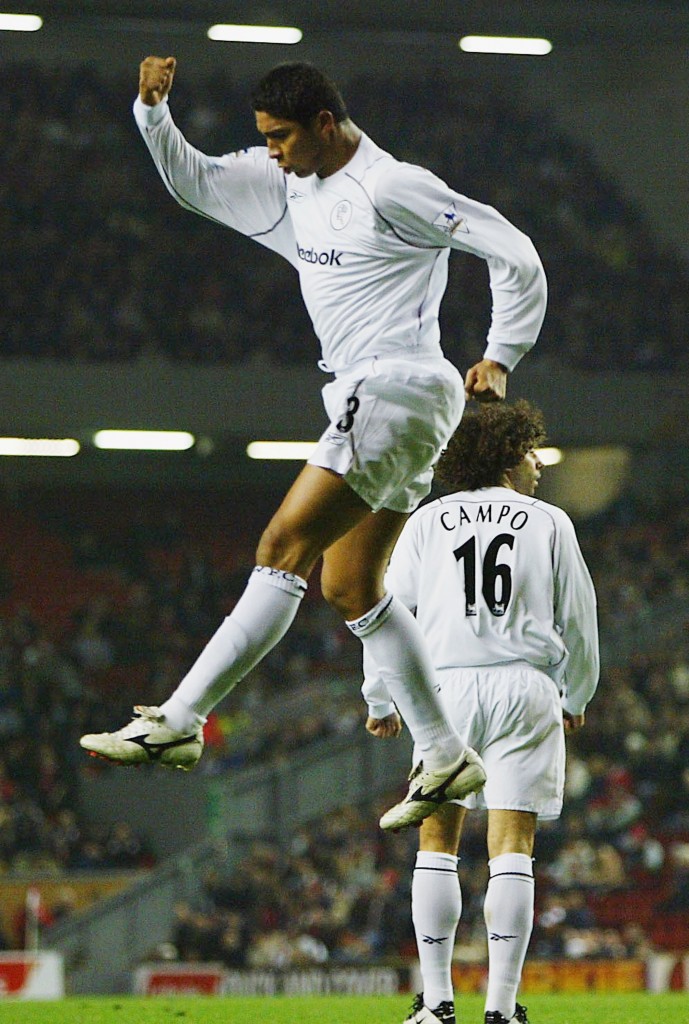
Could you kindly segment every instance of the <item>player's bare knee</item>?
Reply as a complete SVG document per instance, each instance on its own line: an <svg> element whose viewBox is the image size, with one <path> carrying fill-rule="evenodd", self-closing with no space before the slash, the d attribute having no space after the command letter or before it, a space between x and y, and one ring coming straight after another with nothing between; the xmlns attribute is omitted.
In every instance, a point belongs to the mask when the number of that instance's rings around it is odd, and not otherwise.
<svg viewBox="0 0 689 1024"><path fill-rule="evenodd" d="M327 603L336 611L346 618L348 617L349 599L349 589L346 584L343 584L329 577L326 573L322 573L321 578L321 588L322 594Z"/></svg>
<svg viewBox="0 0 689 1024"><path fill-rule="evenodd" d="M262 535L259 542L256 553L256 560L257 564L290 571L298 571L298 567L301 562L304 546L300 539L294 532L275 522L271 522Z"/></svg>
<svg viewBox="0 0 689 1024"><path fill-rule="evenodd" d="M296 573L306 579L320 553L315 547L311 539L280 523L272 521L261 536L256 552L256 564Z"/></svg>
<svg viewBox="0 0 689 1024"><path fill-rule="evenodd" d="M378 603L382 595L375 590L363 587L361 579L342 579L323 573L321 577L321 590L324 598L330 606L348 621L359 618L365 614Z"/></svg>
<svg viewBox="0 0 689 1024"><path fill-rule="evenodd" d="M272 522L264 531L259 541L256 552L256 563L260 565L267 565L276 568L283 568L280 564L289 548L288 540L283 531L274 527Z"/></svg>

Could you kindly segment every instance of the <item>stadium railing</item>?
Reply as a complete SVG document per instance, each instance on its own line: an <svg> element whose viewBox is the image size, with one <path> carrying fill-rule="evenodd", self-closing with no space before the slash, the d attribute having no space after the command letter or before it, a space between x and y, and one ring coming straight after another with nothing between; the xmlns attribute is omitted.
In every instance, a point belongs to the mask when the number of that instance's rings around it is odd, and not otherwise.
<svg viewBox="0 0 689 1024"><path fill-rule="evenodd" d="M224 844L225 862L230 869L243 853L247 841L264 838L287 843L297 829L331 812L355 803L373 802L399 784L401 792L410 761L410 744L407 736L396 743L378 743L362 730L358 733L316 742L285 761L236 772L224 783L213 776L200 783L213 813L208 821L208 838L194 846L191 833L189 848L175 855L125 891L50 929L45 936L45 946L64 955L68 994L106 994L130 991L134 970L159 943L169 940L173 925L175 903L192 900L200 893L204 870L213 861L219 843ZM139 772L136 779L118 774L117 791L130 782L149 801L152 811L161 798L153 776ZM160 776L161 787L167 790L167 801L174 800L169 785L174 781L174 791L182 793L185 781L181 776ZM178 814L183 816L186 797L175 806Z"/></svg>

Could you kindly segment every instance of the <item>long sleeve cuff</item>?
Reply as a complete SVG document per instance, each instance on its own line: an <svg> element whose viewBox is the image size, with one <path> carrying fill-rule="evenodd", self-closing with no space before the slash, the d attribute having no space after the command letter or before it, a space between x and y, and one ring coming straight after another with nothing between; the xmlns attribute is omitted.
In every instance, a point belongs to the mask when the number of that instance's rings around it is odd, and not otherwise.
<svg viewBox="0 0 689 1024"><path fill-rule="evenodd" d="M160 103L153 106L149 106L143 103L138 95L133 106L133 110L136 121L142 127L151 127L160 123L166 115L168 111L168 101L166 96Z"/></svg>
<svg viewBox="0 0 689 1024"><path fill-rule="evenodd" d="M563 710L572 715L580 715L584 714L587 706L587 704L581 701L571 700L566 696L561 698L561 703Z"/></svg>
<svg viewBox="0 0 689 1024"><path fill-rule="evenodd" d="M373 704L368 702L368 713L370 717L377 720L381 720L395 713L397 709L394 703L391 702L387 703Z"/></svg>
<svg viewBox="0 0 689 1024"><path fill-rule="evenodd" d="M524 355L532 348L532 342L525 342L521 344L502 344L495 342L490 342L487 346L483 355L484 359L492 360L504 366L509 372L513 371Z"/></svg>

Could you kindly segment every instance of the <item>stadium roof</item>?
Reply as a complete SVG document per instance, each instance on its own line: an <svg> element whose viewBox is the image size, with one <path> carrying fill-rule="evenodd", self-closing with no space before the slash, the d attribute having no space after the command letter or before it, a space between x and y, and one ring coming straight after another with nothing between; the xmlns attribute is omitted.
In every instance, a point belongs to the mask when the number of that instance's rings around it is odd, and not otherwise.
<svg viewBox="0 0 689 1024"><path fill-rule="evenodd" d="M556 32L561 43L586 42L594 35L597 42L647 39L677 42L677 33L689 35L689 6L685 0L587 0L586 4L573 4L567 0L546 0L506 3L502 0L349 0L262 0L248 4L247 0L151 0L142 6L139 0L37 0L25 5L27 9L51 18L61 15L85 22L94 19L119 17L144 24L160 23L225 22L297 25L305 31L322 32L397 32L417 34L459 32L506 34L546 34Z"/></svg>

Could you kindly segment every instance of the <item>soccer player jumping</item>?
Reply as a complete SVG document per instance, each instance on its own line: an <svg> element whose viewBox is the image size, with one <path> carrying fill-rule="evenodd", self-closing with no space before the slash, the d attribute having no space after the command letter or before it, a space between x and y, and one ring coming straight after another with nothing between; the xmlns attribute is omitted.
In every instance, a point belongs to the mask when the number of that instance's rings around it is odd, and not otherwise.
<svg viewBox="0 0 689 1024"><path fill-rule="evenodd" d="M133 721L116 732L81 737L83 748L123 764L153 761L169 766L192 768L202 752L202 726L210 710L270 651L291 626L316 561L323 555L321 583L325 598L342 616L376 665L416 743L424 764L404 801L385 815L387 829L417 823L444 801L477 791L486 779L480 759L446 719L432 687L433 669L421 631L406 607L384 589L384 573L405 519L430 489L434 463L462 417L465 395L490 402L504 398L507 375L537 339L546 309L546 280L532 241L492 208L460 195L426 169L400 162L380 148L351 121L339 90L322 72L307 63L280 64L265 75L251 95L256 125L266 144L214 158L189 145L174 123L167 100L177 65L174 58L148 57L142 64L135 118L167 189L182 206L230 227L285 257L298 272L302 295L321 345L321 367L334 377L322 390L329 426L259 540L255 567L244 593L168 700L159 708L137 707ZM438 317L452 249L476 254L488 264L493 317L483 358L463 378L442 353Z"/></svg>

